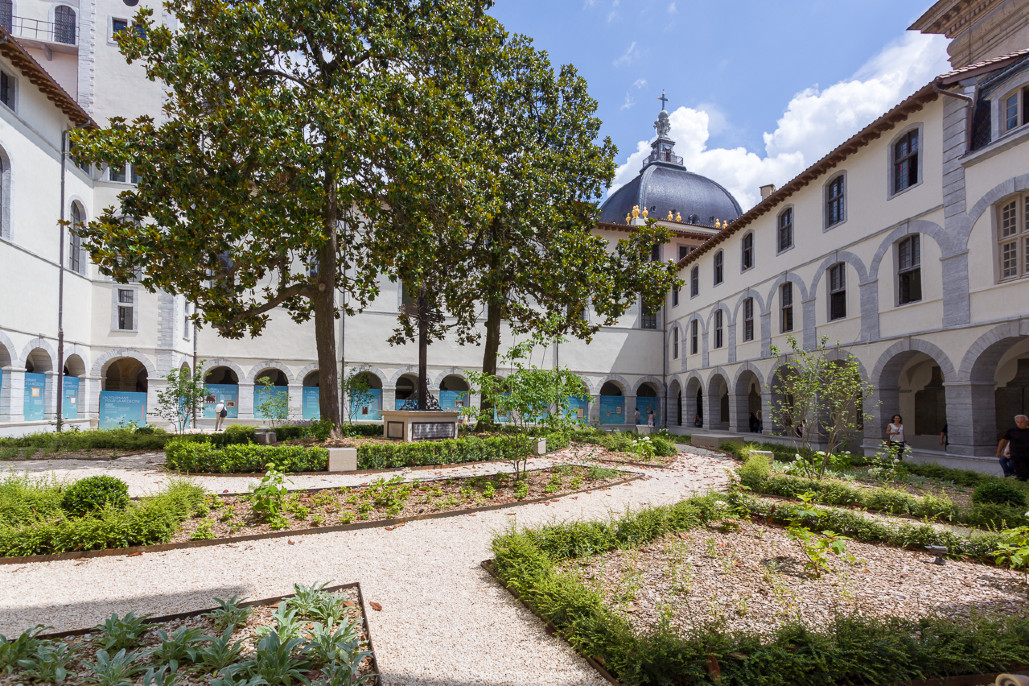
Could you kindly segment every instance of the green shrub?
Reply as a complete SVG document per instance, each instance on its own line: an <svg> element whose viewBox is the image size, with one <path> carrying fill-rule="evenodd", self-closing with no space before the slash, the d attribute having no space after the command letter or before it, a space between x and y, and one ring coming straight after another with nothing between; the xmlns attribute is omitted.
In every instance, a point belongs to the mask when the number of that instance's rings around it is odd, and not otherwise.
<svg viewBox="0 0 1029 686"><path fill-rule="evenodd" d="M50 454L72 451L87 451L97 449L113 449L139 451L160 450L173 435L155 427L147 427L148 430L142 432L129 427L107 430L44 432L9 438L0 438L0 446L38 449Z"/></svg>
<svg viewBox="0 0 1029 686"><path fill-rule="evenodd" d="M667 457L678 455L678 450L673 442L663 437L656 435L651 436L651 440L656 450L656 456Z"/></svg>
<svg viewBox="0 0 1029 686"><path fill-rule="evenodd" d="M226 428L223 432L210 435L211 443L215 445L222 446L236 444L256 443L256 431L254 427L240 424L233 424Z"/></svg>
<svg viewBox="0 0 1029 686"><path fill-rule="evenodd" d="M227 445L220 447L208 442L171 441L165 449L168 469L186 473L263 473L270 462L282 472L326 471L328 465L328 454L326 449L319 447L308 447L293 445L282 445L266 446L249 443Z"/></svg>
<svg viewBox="0 0 1029 686"><path fill-rule="evenodd" d="M868 493L865 499L865 506L872 510L898 515L905 515L912 514L918 509L918 499L903 491L890 488L875 488Z"/></svg>
<svg viewBox="0 0 1029 686"><path fill-rule="evenodd" d="M771 465L769 459L763 455L757 455L751 454L746 459L743 465L736 470L742 485L752 490L759 490L771 474Z"/></svg>
<svg viewBox="0 0 1029 686"><path fill-rule="evenodd" d="M470 462L508 460L522 458L535 452L535 439L528 435L473 437L414 443L402 443L398 442L366 444L358 447L357 452L358 469L383 469L413 466L453 464Z"/></svg>
<svg viewBox="0 0 1029 686"><path fill-rule="evenodd" d="M1022 507L993 503L976 503L960 517L961 522L970 526L994 530L998 530L1023 526L1026 522L1025 511Z"/></svg>
<svg viewBox="0 0 1029 686"><path fill-rule="evenodd" d="M565 432L552 432L545 435L547 443L546 444L548 452L552 452L566 448L571 444L571 437L569 433Z"/></svg>
<svg viewBox="0 0 1029 686"><path fill-rule="evenodd" d="M127 484L123 481L114 477L103 475L96 475L79 480L65 489L62 495L61 506L65 511L74 516L82 516L108 507L117 510L124 510L129 503L128 488Z"/></svg>
<svg viewBox="0 0 1029 686"><path fill-rule="evenodd" d="M995 481L980 483L975 489L972 496L972 502L979 504L988 503L1013 506L1019 508L1025 508L1027 504L1026 493L1012 482L999 480Z"/></svg>
<svg viewBox="0 0 1029 686"><path fill-rule="evenodd" d="M45 520L52 517L64 515L61 507L62 491L60 484L52 477L31 478L26 475L8 473L0 477L0 522L12 526Z"/></svg>

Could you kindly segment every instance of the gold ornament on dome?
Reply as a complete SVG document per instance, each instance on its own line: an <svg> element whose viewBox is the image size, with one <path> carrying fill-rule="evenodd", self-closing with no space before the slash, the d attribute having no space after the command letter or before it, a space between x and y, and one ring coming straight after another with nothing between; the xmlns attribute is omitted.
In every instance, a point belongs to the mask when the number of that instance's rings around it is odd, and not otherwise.
<svg viewBox="0 0 1029 686"><path fill-rule="evenodd" d="M667 217L667 221L673 221L673 214L671 210L668 213Z"/></svg>
<svg viewBox="0 0 1029 686"><path fill-rule="evenodd" d="M714 228L720 228L720 220L716 219L714 224Z"/></svg>
<svg viewBox="0 0 1029 686"><path fill-rule="evenodd" d="M632 213L632 218L638 218L640 214L640 209L638 205L635 205L632 210L631 215Z"/></svg>
<svg viewBox="0 0 1029 686"><path fill-rule="evenodd" d="M644 207L642 211L642 217L643 219L647 219L649 214L647 208Z"/></svg>
<svg viewBox="0 0 1029 686"><path fill-rule="evenodd" d="M632 217L630 213L627 213L625 220L626 224L630 224L631 222Z"/></svg>
<svg viewBox="0 0 1029 686"><path fill-rule="evenodd" d="M681 223L682 221L682 217L681 213L676 212L675 221Z"/></svg>

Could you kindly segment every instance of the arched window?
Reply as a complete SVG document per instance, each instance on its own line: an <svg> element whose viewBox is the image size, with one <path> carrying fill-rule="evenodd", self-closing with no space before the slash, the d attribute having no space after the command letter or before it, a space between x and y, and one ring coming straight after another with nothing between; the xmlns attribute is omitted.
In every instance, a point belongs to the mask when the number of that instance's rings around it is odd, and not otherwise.
<svg viewBox="0 0 1029 686"><path fill-rule="evenodd" d="M84 270L84 263L82 259L82 255L81 238L79 234L79 228L83 225L85 218L81 205L77 202L73 202L71 208L71 225L69 229L68 262L68 268L77 273L82 273Z"/></svg>
<svg viewBox="0 0 1029 686"><path fill-rule="evenodd" d="M723 311L719 309L714 312L714 348L721 348L723 345Z"/></svg>
<svg viewBox="0 0 1029 686"><path fill-rule="evenodd" d="M897 193L915 185L919 182L919 129L913 129L903 135L894 143L892 151L893 157L893 180L892 193Z"/></svg>
<svg viewBox="0 0 1029 686"><path fill-rule="evenodd" d="M679 337L677 327L673 327L672 332L672 359L679 359Z"/></svg>
<svg viewBox="0 0 1029 686"><path fill-rule="evenodd" d="M743 341L752 341L754 338L754 317L753 298L746 298L743 303L743 318L744 322L743 333Z"/></svg>
<svg viewBox="0 0 1029 686"><path fill-rule="evenodd" d="M778 220L777 251L781 252L793 247L793 207L785 208L779 215Z"/></svg>
<svg viewBox="0 0 1029 686"><path fill-rule="evenodd" d="M699 324L697 319L691 320L690 335L690 354L697 355L699 348Z"/></svg>
<svg viewBox="0 0 1029 686"><path fill-rule="evenodd" d="M699 267L695 266L691 269L690 284L690 294L691 298L699 295Z"/></svg>
<svg viewBox="0 0 1029 686"><path fill-rule="evenodd" d="M997 209L999 280L1005 280L1025 277L1029 272L1029 192L1002 202Z"/></svg>
<svg viewBox="0 0 1029 686"><path fill-rule="evenodd" d="M825 227L828 228L845 221L845 178L842 173L828 182L825 187Z"/></svg>
<svg viewBox="0 0 1029 686"><path fill-rule="evenodd" d="M836 263L829 268L828 275L829 320L834 320L841 319L846 317L846 294L845 263Z"/></svg>
<svg viewBox="0 0 1029 686"><path fill-rule="evenodd" d="M713 282L716 286L722 283L724 278L724 256L723 251L719 250L714 256L713 271Z"/></svg>
<svg viewBox="0 0 1029 686"><path fill-rule="evenodd" d="M72 8L62 5L55 7L54 22L54 40L57 42L72 45L76 43L76 13Z"/></svg>
<svg viewBox="0 0 1029 686"><path fill-rule="evenodd" d="M741 270L745 271L754 266L753 232L749 232L743 236L741 243Z"/></svg>

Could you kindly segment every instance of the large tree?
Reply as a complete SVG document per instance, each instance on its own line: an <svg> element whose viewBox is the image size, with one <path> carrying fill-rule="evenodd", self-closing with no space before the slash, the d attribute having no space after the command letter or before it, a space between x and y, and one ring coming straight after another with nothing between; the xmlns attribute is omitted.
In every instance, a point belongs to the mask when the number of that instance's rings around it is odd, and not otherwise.
<svg viewBox="0 0 1029 686"><path fill-rule="evenodd" d="M496 375L503 321L520 334L546 330L549 335L568 334L588 340L602 325L611 324L638 300L656 310L677 279L673 264L651 261L653 244L668 241L668 231L649 223L612 245L595 231L599 211L597 200L613 179L615 149L609 138L599 139L600 121L585 81L570 64L555 71L545 53L535 49L530 39L516 35L495 46L466 84L474 130L467 170L475 186L473 209L408 204L402 219L436 229L417 232L425 240L414 248L400 240L388 249L396 256L396 270L413 292L419 288L434 307L444 310L450 319L435 326L435 337L452 328L463 343L484 340L482 371ZM404 316L393 341L412 340L415 331ZM387 235L401 237L399 230Z"/></svg>
<svg viewBox="0 0 1029 686"><path fill-rule="evenodd" d="M198 317L229 338L260 334L275 308L282 308L298 322L314 318L319 368L321 417L340 423L334 320L342 309L336 292L349 292L348 314L360 309L376 291L377 277L393 263L390 248L399 238L417 246L426 223L398 221L406 203L471 208L478 203L461 195L477 188L465 180L464 153L452 155L469 141L467 85L500 34L496 22L483 14L493 0L166 0L176 28L159 25L145 8L136 15L142 30L122 32L117 39L126 59L143 63L149 77L167 84L167 100L162 118L113 119L108 129L74 132L77 158L100 164L132 164L141 180L81 232L100 270L122 282L137 278L146 287L181 294L198 305Z"/></svg>

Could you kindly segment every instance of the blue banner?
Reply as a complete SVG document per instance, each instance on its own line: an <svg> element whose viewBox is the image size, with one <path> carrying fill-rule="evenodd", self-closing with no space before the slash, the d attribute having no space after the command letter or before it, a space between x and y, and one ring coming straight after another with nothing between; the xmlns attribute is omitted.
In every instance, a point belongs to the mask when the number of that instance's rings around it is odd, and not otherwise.
<svg viewBox="0 0 1029 686"><path fill-rule="evenodd" d="M282 420L288 418L288 391L287 387L274 386L270 387L254 385L254 418L277 419ZM274 398L281 398L285 399L286 416L278 417L270 417L261 407L262 404L270 401ZM229 417L233 416L230 409Z"/></svg>
<svg viewBox="0 0 1029 686"><path fill-rule="evenodd" d="M464 408L469 406L469 395L468 391L453 391L441 390L439 393L439 403L441 410L448 411L459 411Z"/></svg>
<svg viewBox="0 0 1029 686"><path fill-rule="evenodd" d="M644 425L648 424L648 411L652 410L654 413L654 425L659 427L662 423L660 413L660 399L656 397L636 397L636 410L638 410L640 415L639 424Z"/></svg>
<svg viewBox="0 0 1029 686"><path fill-rule="evenodd" d="M319 387L306 386L302 388L302 420L320 420L320 406L319 397L320 391Z"/></svg>
<svg viewBox="0 0 1029 686"><path fill-rule="evenodd" d="M24 397L23 412L25 421L42 421L45 416L45 397L46 375L26 372L24 376Z"/></svg>
<svg viewBox="0 0 1029 686"><path fill-rule="evenodd" d="M568 417L581 423L586 423L588 420L588 400L574 396L569 396L566 414Z"/></svg>
<svg viewBox="0 0 1029 686"><path fill-rule="evenodd" d="M63 379L63 388L62 419L69 420L77 419L79 415L78 411L79 403L79 393L80 381L78 377L71 377L65 376Z"/></svg>
<svg viewBox="0 0 1029 686"><path fill-rule="evenodd" d="M369 389L364 392L352 395L350 399L350 420L371 420L378 421L382 419L380 411L382 408L382 389Z"/></svg>
<svg viewBox="0 0 1029 686"><path fill-rule="evenodd" d="M101 391L99 405L99 429L112 429L127 426L142 426L146 424L146 404L147 394L140 392Z"/></svg>
<svg viewBox="0 0 1029 686"><path fill-rule="evenodd" d="M205 384L206 395L204 401L204 405L203 418L212 419L215 417L214 408L219 401L225 404L228 418L238 418L238 400L239 388L237 384Z"/></svg>
<svg viewBox="0 0 1029 686"><path fill-rule="evenodd" d="M631 420L626 421L625 414L625 400L623 396L599 396L599 424L622 424L631 423Z"/></svg>

